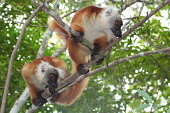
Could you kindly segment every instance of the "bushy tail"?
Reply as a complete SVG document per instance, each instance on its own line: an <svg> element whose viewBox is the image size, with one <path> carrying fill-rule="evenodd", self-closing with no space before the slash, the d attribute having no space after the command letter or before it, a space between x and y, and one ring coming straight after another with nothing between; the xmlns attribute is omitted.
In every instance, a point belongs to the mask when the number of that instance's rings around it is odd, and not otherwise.
<svg viewBox="0 0 170 113"><path fill-rule="evenodd" d="M48 25L49 29L56 33L57 37L58 35L63 41L65 45L68 39L70 34L60 25L59 24L58 22L51 17L49 17L48 20Z"/></svg>
<svg viewBox="0 0 170 113"><path fill-rule="evenodd" d="M57 99L53 101L53 103L57 103L57 104L65 106L69 106L73 104L81 95L87 86L89 81L89 77L87 77L80 81L67 88L67 89L60 93L60 96L56 98ZM73 66L73 75L76 71L76 68L75 70ZM70 73L68 77L71 76Z"/></svg>
<svg viewBox="0 0 170 113"><path fill-rule="evenodd" d="M86 78L82 80L77 83L75 83L75 84L71 86L67 89L65 91L61 92L60 96L55 103L59 104L60 105L69 106L75 102L81 95L88 84L89 78Z"/></svg>

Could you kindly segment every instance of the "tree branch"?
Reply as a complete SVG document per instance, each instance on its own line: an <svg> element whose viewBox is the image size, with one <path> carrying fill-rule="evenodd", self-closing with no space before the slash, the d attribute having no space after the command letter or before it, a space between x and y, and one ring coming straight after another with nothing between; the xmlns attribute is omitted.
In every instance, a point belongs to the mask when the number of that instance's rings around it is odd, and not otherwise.
<svg viewBox="0 0 170 113"><path fill-rule="evenodd" d="M55 0L55 2L53 6L55 11L55 12L59 14L59 1L61 0Z"/></svg>
<svg viewBox="0 0 170 113"><path fill-rule="evenodd" d="M25 103L23 102L26 102L27 98L28 100L29 94L28 87L26 87L24 91L19 98L15 103L10 112L11 113L18 113L22 107ZM38 51L38 53L36 58L40 58L44 55L45 49L47 45L49 37L51 36L52 32L51 30L47 29L44 35L44 38L40 47ZM19 103L21 104L18 104Z"/></svg>
<svg viewBox="0 0 170 113"><path fill-rule="evenodd" d="M41 11L42 7L42 5L40 5L28 19L23 26L21 30L21 32L19 36L18 40L14 49L11 56L8 68L8 70L6 82L3 96L1 107L1 113L4 113L5 109L6 101L6 99L8 92L10 81L12 71L12 67L16 53L19 47L22 40L22 38L26 29L27 26L30 22L38 13L39 12Z"/></svg>
<svg viewBox="0 0 170 113"><path fill-rule="evenodd" d="M142 40L146 42L151 46L156 49L160 49L158 47L154 46L154 44L150 41L147 40L141 36L137 34L134 34L137 36Z"/></svg>
<svg viewBox="0 0 170 113"><path fill-rule="evenodd" d="M159 106L158 108L153 111L153 113L155 113L155 112L163 107L168 106L170 105L170 102L169 102L165 105ZM167 111L167 113L168 113L168 112Z"/></svg>
<svg viewBox="0 0 170 113"><path fill-rule="evenodd" d="M17 11L28 16L32 16L31 15L24 12L16 8L18 7L14 6L6 1L4 0L3 2L13 7L15 12L16 11ZM39 20L39 19L35 17L33 18L45 26L42 27L46 27L47 25L47 24ZM14 21L14 22L18 23L22 23L21 24L23 23L19 22ZM14 20L9 19L12 21ZM33 24L32 26L34 26ZM11 18L11 17L10 16L10 18ZM30 25L30 24L29 23L29 25Z"/></svg>
<svg viewBox="0 0 170 113"><path fill-rule="evenodd" d="M61 54L65 49L66 51L66 47L64 46L58 49L53 53L52 57L56 57L60 55L58 54Z"/></svg>
<svg viewBox="0 0 170 113"><path fill-rule="evenodd" d="M124 58L119 59L112 62L108 64L108 67L106 65L94 70L89 73L89 77L90 76L93 74L95 74L104 70L108 68L109 67L112 67L113 66L124 62L127 61L141 57L146 56L152 55L155 54L162 54L168 52L170 52L170 48L166 48L164 49L160 49L158 50L145 52L139 53L135 55Z"/></svg>
<svg viewBox="0 0 170 113"><path fill-rule="evenodd" d="M62 16L61 18L63 18L70 15L71 14L77 12L79 10L75 10L73 11L72 11Z"/></svg>
<svg viewBox="0 0 170 113"><path fill-rule="evenodd" d="M164 1L155 9L149 14L138 23L134 25L124 33L122 37L125 37L132 32L137 28L147 21L148 19L156 13L163 7L170 3L170 0L166 0Z"/></svg>
<svg viewBox="0 0 170 113"><path fill-rule="evenodd" d="M29 91L27 86L21 95L18 100L17 99L14 105L10 111L10 113L18 113L21 109L22 107L26 102L29 97Z"/></svg>
<svg viewBox="0 0 170 113"><path fill-rule="evenodd" d="M52 35L52 31L51 30L47 29L44 35L44 38L40 47L38 51L37 57L35 58L40 58L44 56L45 49L48 43L48 40L51 35Z"/></svg>
<svg viewBox="0 0 170 113"><path fill-rule="evenodd" d="M138 15L134 17L128 18L125 19L130 19L133 20L131 19L136 19L140 17L144 6L144 2L143 2Z"/></svg>
<svg viewBox="0 0 170 113"><path fill-rule="evenodd" d="M141 57L146 56L147 56L155 54L162 54L168 52L170 52L170 47L168 48L166 48L153 51L142 52L135 55L124 58L119 59L112 62L108 64L108 66L106 65L94 70L90 72L86 75L80 75L77 73L74 74L70 77L64 80L60 83L59 82L59 87L55 90L60 92L61 88L64 86L68 86L68 84L73 83L75 83L74 78L76 78L76 82L77 82L85 78L86 77L87 77L102 71L108 68L109 67L113 67L113 66L124 62L127 61ZM72 77L75 76L77 77Z"/></svg>
<svg viewBox="0 0 170 113"><path fill-rule="evenodd" d="M166 49L161 49L153 51L150 51L139 53L135 55L124 58L119 59L112 62L108 64L108 66L106 65L94 70L90 72L86 75L81 75L77 73L74 74L68 78L58 83L58 87L59 86L55 91L58 93L60 93L72 85L89 76L91 76L108 68L109 66L109 68L114 66L115 65L128 61L130 61L130 60L145 56L147 56L157 54L162 54L168 52L170 52L170 48L164 48ZM39 107L34 106L36 105L32 105L29 109L27 113L31 113L37 110ZM41 95L45 98L47 98L51 96L51 93L50 95L49 89L46 89L44 93Z"/></svg>
<svg viewBox="0 0 170 113"><path fill-rule="evenodd" d="M42 9L45 13L53 17L66 31L71 33L73 35L77 37L80 37L81 39L81 34L68 26L68 25L63 22L58 13L54 13L50 8L47 3L47 2L42 3L44 4L44 7ZM40 3L38 3L34 0L33 1L33 3L37 6L39 6Z"/></svg>
<svg viewBox="0 0 170 113"><path fill-rule="evenodd" d="M122 5L120 10L118 12L121 14L124 10L137 2L143 2L145 4L152 4L156 2L145 1L147 0L132 0Z"/></svg>

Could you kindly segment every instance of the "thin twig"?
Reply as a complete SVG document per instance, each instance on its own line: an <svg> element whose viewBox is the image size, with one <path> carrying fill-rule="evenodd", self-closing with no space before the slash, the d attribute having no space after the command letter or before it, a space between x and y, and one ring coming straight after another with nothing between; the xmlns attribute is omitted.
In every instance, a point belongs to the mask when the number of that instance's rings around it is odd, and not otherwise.
<svg viewBox="0 0 170 113"><path fill-rule="evenodd" d="M156 50L154 51L150 51L139 53L135 55L124 58L119 59L112 62L108 64L108 67L113 67L113 66L121 63L127 61L141 57L146 56L152 55L155 54L162 54L168 52L170 52L170 48L165 48L163 49ZM94 70L87 74L87 76L91 76L91 75L102 71L108 68L107 67L106 65L104 66L103 66L99 68Z"/></svg>
<svg viewBox="0 0 170 113"><path fill-rule="evenodd" d="M141 15L144 5L144 2L143 2L138 15L134 17L128 18L125 19L132 19L130 20L134 19L138 19Z"/></svg>
<svg viewBox="0 0 170 113"><path fill-rule="evenodd" d="M152 42L145 39L141 36L136 34L138 37L148 43L148 44L156 49L160 49L158 47L154 46L154 44Z"/></svg>
<svg viewBox="0 0 170 113"><path fill-rule="evenodd" d="M44 35L44 37L41 45L38 51L37 57L35 58L40 58L44 56L45 49L48 43L47 43L49 38L52 34L52 31L51 30L47 29Z"/></svg>
<svg viewBox="0 0 170 113"><path fill-rule="evenodd" d="M170 3L170 0L165 0L167 1L164 1L155 9L149 14L138 23L133 26L124 33L122 37L125 37L132 32L137 28L147 21L147 20L157 12L162 8L168 4Z"/></svg>
<svg viewBox="0 0 170 113"><path fill-rule="evenodd" d="M6 82L3 96L1 107L1 113L4 113L5 109L6 101L6 99L8 92L10 81L11 76L12 72L12 68L14 60L16 53L17 52L19 47L22 40L22 38L26 29L27 26L31 21L38 13L39 12L41 11L42 7L42 5L38 7L34 12L28 19L23 26L21 30L21 32L19 36L18 40L14 49L11 56L8 68L8 70Z"/></svg>
<svg viewBox="0 0 170 113"><path fill-rule="evenodd" d="M168 106L170 105L170 102L165 105L160 106L156 109L152 112L155 113L155 112L163 107ZM168 112L167 111L167 113L168 113Z"/></svg>
<svg viewBox="0 0 170 113"><path fill-rule="evenodd" d="M56 57L60 55L58 54L61 54L65 49L66 51L66 47L64 46L58 49L53 53L52 57Z"/></svg>
<svg viewBox="0 0 170 113"><path fill-rule="evenodd" d="M72 11L60 17L63 18L70 15L71 14L77 12L79 10L76 10Z"/></svg>
<svg viewBox="0 0 170 113"><path fill-rule="evenodd" d="M121 6L121 8L118 12L121 14L124 10L137 2L142 2L147 5L148 4L152 4L157 2L153 2L142 0L132 0L130 1L129 1Z"/></svg>
<svg viewBox="0 0 170 113"><path fill-rule="evenodd" d="M59 14L59 1L61 0L55 0L55 2L53 6L54 10L54 12Z"/></svg>
<svg viewBox="0 0 170 113"><path fill-rule="evenodd" d="M14 11L17 11L24 14L28 16L32 16L28 14L18 9L16 9L18 8L9 3L4 0L3 2L9 5L15 9ZM38 18L34 17L34 19L41 23L45 26L47 26L47 24L39 20Z"/></svg>

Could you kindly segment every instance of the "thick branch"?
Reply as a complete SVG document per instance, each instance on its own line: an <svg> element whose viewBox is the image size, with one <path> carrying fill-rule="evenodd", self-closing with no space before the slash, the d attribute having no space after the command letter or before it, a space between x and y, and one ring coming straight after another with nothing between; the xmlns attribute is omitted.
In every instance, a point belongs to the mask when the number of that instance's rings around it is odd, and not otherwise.
<svg viewBox="0 0 170 113"><path fill-rule="evenodd" d="M74 79L75 80L76 78L76 82L77 82L83 79L88 76L90 76L97 73L102 71L108 68L108 67L112 67L113 66L124 62L127 61L141 57L146 56L152 55L155 54L162 54L168 52L170 52L170 48L166 48L164 49L160 49L158 50L145 52L139 53L135 55L124 58L119 59L112 62L108 64L108 66L106 65L94 70L90 72L86 75L81 75L81 76L77 73L76 73L67 79L63 80L60 84L59 82L59 87L55 90L60 92L60 90L63 86L67 86L68 84L75 83Z"/></svg>
<svg viewBox="0 0 170 113"><path fill-rule="evenodd" d="M11 113L18 113L21 109L22 107L26 102L29 96L29 94L28 87L26 87L24 91L21 95L17 101L16 99L16 101L10 112Z"/></svg>
<svg viewBox="0 0 170 113"><path fill-rule="evenodd" d="M16 53L17 52L19 47L22 40L22 38L26 29L27 26L33 18L37 15L40 10L41 12L42 6L42 5L38 7L34 12L28 19L23 26L21 30L21 32L19 36L18 40L14 49L11 56L8 68L8 70L6 82L3 96L1 107L1 113L4 113L5 109L6 101L6 99L8 92L10 81L12 71L12 67Z"/></svg>
<svg viewBox="0 0 170 113"><path fill-rule="evenodd" d="M160 49L158 50L145 52L139 53L135 55L124 58L119 59L112 62L107 65L101 67L90 72L86 75L80 75L77 73L74 74L68 78L60 82L59 83L59 87L55 90L59 93L63 91L69 87L70 86L83 79L89 76L93 75L106 69L110 67L114 67L113 66L124 62L129 61L133 59L139 58L140 57L152 55L157 54L162 54L168 52L170 52L170 48L166 48L164 49ZM43 97L47 98L51 96L51 95L48 89L47 88L43 94ZM35 111L39 108L37 106L36 108L33 104L29 110L27 111L30 111L26 113L30 113Z"/></svg>
<svg viewBox="0 0 170 113"><path fill-rule="evenodd" d="M26 86L26 88L22 94L19 98L15 103L10 112L11 113L18 113L22 107L25 103L29 96L28 86L27 88ZM44 55L45 49L47 45L48 41L48 38L51 36L52 32L51 30L47 29L44 35L44 38L40 47L36 58L40 58Z"/></svg>

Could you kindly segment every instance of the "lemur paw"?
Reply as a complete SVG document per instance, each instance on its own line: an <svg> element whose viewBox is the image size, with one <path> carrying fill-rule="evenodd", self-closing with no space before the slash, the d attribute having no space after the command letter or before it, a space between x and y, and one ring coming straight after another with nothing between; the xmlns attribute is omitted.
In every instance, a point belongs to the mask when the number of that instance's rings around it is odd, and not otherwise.
<svg viewBox="0 0 170 113"><path fill-rule="evenodd" d="M49 100L53 103L54 103L59 99L60 95L59 93L55 93L57 94L53 94L51 99Z"/></svg>
<svg viewBox="0 0 170 113"><path fill-rule="evenodd" d="M80 36L78 37L72 34L71 36L75 42L82 42L82 38L84 34L84 33L80 31L76 31L79 32Z"/></svg>
<svg viewBox="0 0 170 113"><path fill-rule="evenodd" d="M83 64L79 64L77 67L77 70L79 74L86 74L90 71L89 70L85 70L85 68Z"/></svg>
<svg viewBox="0 0 170 113"><path fill-rule="evenodd" d="M49 88L49 92L53 95L57 94L56 93L55 88L48 86L45 87L47 88L48 87Z"/></svg>
<svg viewBox="0 0 170 113"><path fill-rule="evenodd" d="M97 62L96 60L96 65L100 65L104 60L105 56L101 57Z"/></svg>
<svg viewBox="0 0 170 113"><path fill-rule="evenodd" d="M33 98L32 101L32 102L35 106L39 106L40 107L44 105L47 101L46 99L41 96L37 96L37 98Z"/></svg>
<svg viewBox="0 0 170 113"><path fill-rule="evenodd" d="M98 44L94 44L94 49L92 51L92 57L94 55L98 55L101 49L101 48Z"/></svg>

